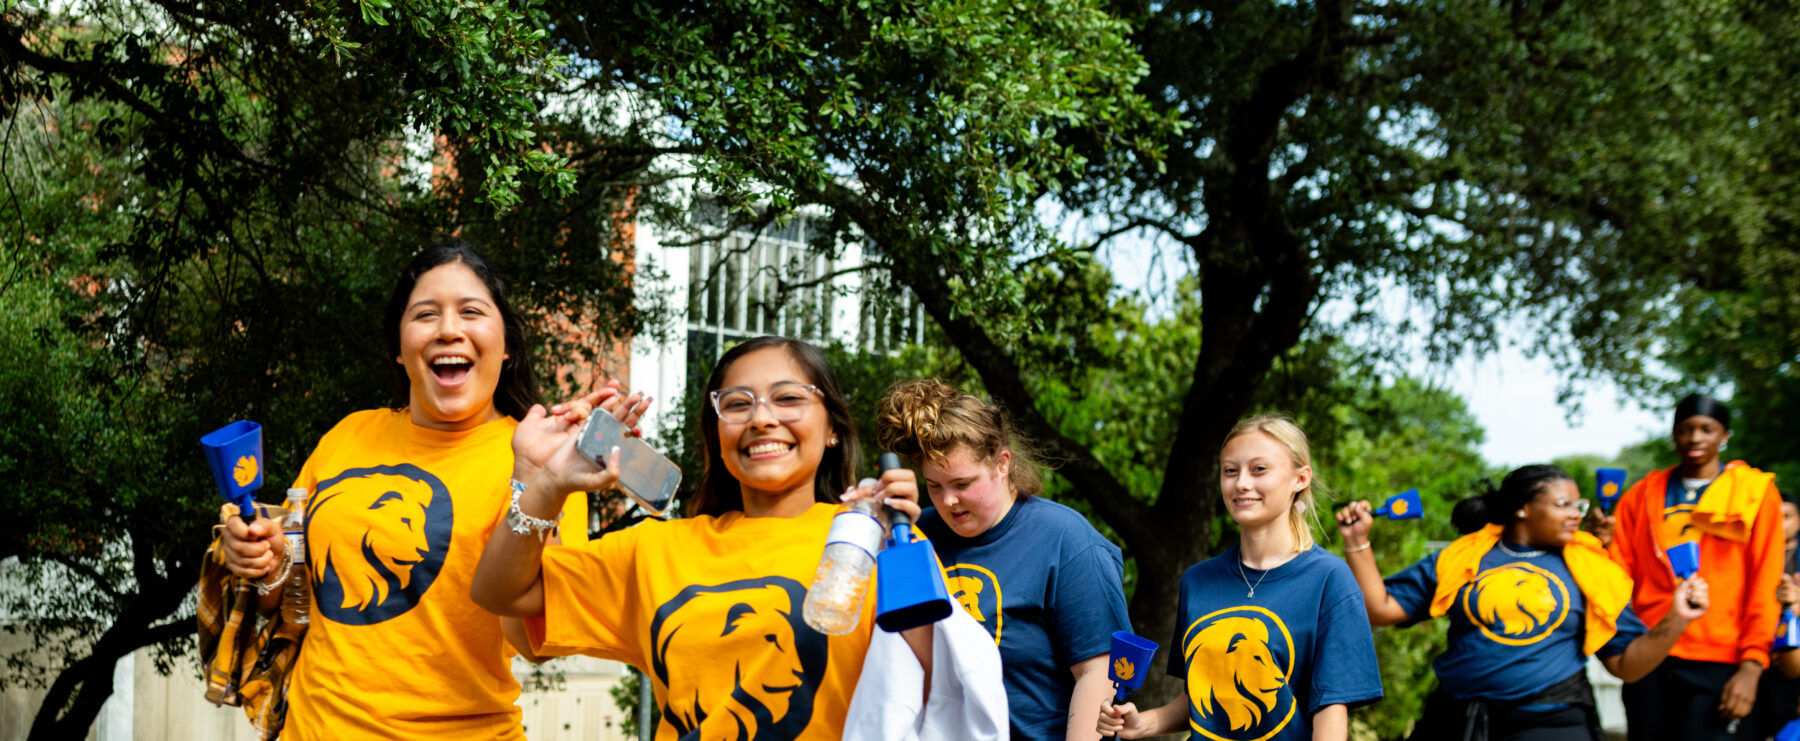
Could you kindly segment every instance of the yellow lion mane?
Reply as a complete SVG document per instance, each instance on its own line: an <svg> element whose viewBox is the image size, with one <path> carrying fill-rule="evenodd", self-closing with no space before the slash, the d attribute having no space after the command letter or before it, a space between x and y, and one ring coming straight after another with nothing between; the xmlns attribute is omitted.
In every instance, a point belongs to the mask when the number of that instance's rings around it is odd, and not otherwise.
<svg viewBox="0 0 1800 741"><path fill-rule="evenodd" d="M1189 640L1186 649L1188 671L1187 684L1190 701L1203 719L1224 713L1232 730L1247 730L1258 725L1277 704L1280 690L1287 683L1287 677L1276 661L1270 646L1268 628L1261 620L1245 617L1222 617L1208 625Z"/></svg>
<svg viewBox="0 0 1800 741"><path fill-rule="evenodd" d="M1521 636L1533 633L1551 622L1559 607L1549 579L1543 574L1531 570L1513 568L1494 573L1480 580L1475 600L1477 616L1496 633L1507 636Z"/></svg>
<svg viewBox="0 0 1800 741"><path fill-rule="evenodd" d="M984 585L979 578L968 576L956 575L946 577L948 590L965 610L979 622L986 622L985 617L982 613L979 602L979 596L984 589Z"/></svg>
<svg viewBox="0 0 1800 741"><path fill-rule="evenodd" d="M411 584L412 567L423 559L430 547L425 529L433 492L428 484L404 476L377 474L341 482L311 510L316 512L329 507L333 527L309 530L308 550L319 566L313 578L316 587L326 569L335 572L344 592L341 607L363 610L387 600L390 585L383 572L394 575L402 589Z"/></svg>
<svg viewBox="0 0 1800 741"><path fill-rule="evenodd" d="M773 585L751 589L700 594L676 613L663 634L664 645L657 649L681 655L706 655L712 665L706 670L680 672L678 681L668 688L669 709L690 728L698 728L707 711L730 714L735 720L731 723L748 739L760 738L762 722L782 720L790 711L791 693L799 688L803 671L793 632L789 593ZM691 644L684 649L673 646L682 643Z"/></svg>

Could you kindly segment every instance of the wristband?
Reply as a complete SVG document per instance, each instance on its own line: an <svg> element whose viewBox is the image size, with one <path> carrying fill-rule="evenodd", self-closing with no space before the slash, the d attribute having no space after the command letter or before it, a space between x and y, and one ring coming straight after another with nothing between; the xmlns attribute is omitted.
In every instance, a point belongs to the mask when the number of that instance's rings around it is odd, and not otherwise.
<svg viewBox="0 0 1800 741"><path fill-rule="evenodd" d="M1372 541L1366 542L1360 546L1354 547L1346 547L1344 550L1345 554L1366 550L1372 547Z"/></svg>

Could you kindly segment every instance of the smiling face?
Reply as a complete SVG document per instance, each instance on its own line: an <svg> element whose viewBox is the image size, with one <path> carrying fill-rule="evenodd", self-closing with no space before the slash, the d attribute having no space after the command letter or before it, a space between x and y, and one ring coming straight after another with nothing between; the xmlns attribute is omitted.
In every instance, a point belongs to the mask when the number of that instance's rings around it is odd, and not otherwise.
<svg viewBox="0 0 1800 741"><path fill-rule="evenodd" d="M991 462L979 461L969 446L957 446L940 461L927 461L922 468L928 493L942 520L961 537L973 537L984 533L1002 520L1017 499L1009 480L1011 451L1000 451Z"/></svg>
<svg viewBox="0 0 1800 741"><path fill-rule="evenodd" d="M1692 415L1675 424L1673 432L1674 447L1683 464L1687 466L1705 466L1718 461L1721 446L1729 436L1729 430L1716 419L1702 415Z"/></svg>
<svg viewBox="0 0 1800 741"><path fill-rule="evenodd" d="M1220 484L1227 510L1242 530L1253 530L1279 523L1285 530L1296 495L1311 484L1313 470L1308 466L1296 467L1288 448L1262 431L1250 431L1229 440L1221 453Z"/></svg>
<svg viewBox="0 0 1800 741"><path fill-rule="evenodd" d="M816 393L798 387L816 383L785 348L770 347L745 354L732 363L722 378L721 388L745 388L770 403L754 403L750 421L737 424L720 418L718 425L720 455L726 470L737 480L744 495L746 512L758 498L765 503L794 501L808 507L814 500L814 481L827 446L836 445L827 412ZM799 408L797 420L778 420L773 408L785 402ZM805 398L786 398L794 394Z"/></svg>
<svg viewBox="0 0 1800 741"><path fill-rule="evenodd" d="M493 400L503 364L508 358L503 320L486 286L474 272L461 262L449 262L422 273L409 295L399 323L399 356L395 359L405 369L409 382L409 409L414 424L440 430L466 430L500 417Z"/></svg>
<svg viewBox="0 0 1800 741"><path fill-rule="evenodd" d="M1537 547L1562 547L1572 541L1579 527L1583 514L1577 507L1582 498L1578 487L1573 480L1559 479L1548 482L1522 509L1526 516L1520 521L1520 533L1527 544Z"/></svg>

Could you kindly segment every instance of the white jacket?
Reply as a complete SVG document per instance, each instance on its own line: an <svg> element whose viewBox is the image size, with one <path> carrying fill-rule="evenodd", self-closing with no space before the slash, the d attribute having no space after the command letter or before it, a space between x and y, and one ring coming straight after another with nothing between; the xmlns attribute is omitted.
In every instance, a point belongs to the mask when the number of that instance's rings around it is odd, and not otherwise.
<svg viewBox="0 0 1800 741"><path fill-rule="evenodd" d="M934 624L932 656L933 670L929 703L922 708L923 669L901 635L876 628L847 714L844 741L989 741L1001 741L1009 737L1008 709L1000 656L994 639L965 611L959 608L946 618Z"/></svg>

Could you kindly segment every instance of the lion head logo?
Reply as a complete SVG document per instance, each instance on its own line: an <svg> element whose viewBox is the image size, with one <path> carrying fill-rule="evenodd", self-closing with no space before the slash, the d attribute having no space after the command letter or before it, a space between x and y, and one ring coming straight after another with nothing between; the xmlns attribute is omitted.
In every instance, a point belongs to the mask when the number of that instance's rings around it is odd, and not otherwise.
<svg viewBox="0 0 1800 741"><path fill-rule="evenodd" d="M307 508L307 537L315 596L320 612L338 623L369 626L404 614L420 601L434 581L448 554L455 513L449 492L439 479L414 465L400 464L347 470L320 483ZM319 522L329 522L331 527L313 528Z"/></svg>
<svg viewBox="0 0 1800 741"><path fill-rule="evenodd" d="M1569 602L1567 588L1558 576L1542 568L1526 562L1514 562L1485 571L1478 575L1464 593L1465 615L1491 639L1507 645L1528 645L1543 639L1558 627L1566 616Z"/></svg>
<svg viewBox="0 0 1800 741"><path fill-rule="evenodd" d="M1003 634L1005 618L1003 594L997 577L992 571L974 564L958 563L944 569L946 588L963 609L994 636L997 645Z"/></svg>
<svg viewBox="0 0 1800 741"><path fill-rule="evenodd" d="M233 479L239 487L249 487L255 480L259 472L259 465L255 456L244 455L238 459L233 469Z"/></svg>
<svg viewBox="0 0 1800 741"><path fill-rule="evenodd" d="M1294 652L1291 637L1278 617L1264 609L1246 606L1217 611L1192 623L1186 632L1183 648L1187 669L1186 685L1190 702L1190 725L1197 733L1221 741L1273 737L1294 717L1296 702L1289 686Z"/></svg>
<svg viewBox="0 0 1800 741"><path fill-rule="evenodd" d="M801 617L806 588L790 578L771 576L711 585L689 586L658 608L651 626L652 670L666 689L662 717L685 739L735 738L744 740L797 738L812 720L813 699L825 671L829 649L827 638L804 624ZM683 666L672 683L671 655L678 664L705 657L706 667Z"/></svg>

